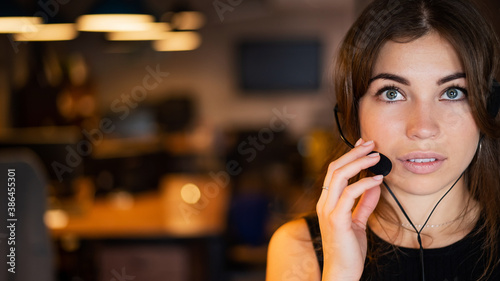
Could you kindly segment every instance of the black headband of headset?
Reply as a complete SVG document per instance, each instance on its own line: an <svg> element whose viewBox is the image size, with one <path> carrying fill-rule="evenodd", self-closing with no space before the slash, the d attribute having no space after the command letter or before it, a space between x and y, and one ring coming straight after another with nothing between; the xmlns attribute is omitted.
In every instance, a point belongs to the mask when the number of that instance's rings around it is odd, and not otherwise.
<svg viewBox="0 0 500 281"><path fill-rule="evenodd" d="M491 90L490 89L490 94L487 101L487 110L489 114L492 118L496 117L500 109L500 85L497 80L493 80L493 84Z"/></svg>

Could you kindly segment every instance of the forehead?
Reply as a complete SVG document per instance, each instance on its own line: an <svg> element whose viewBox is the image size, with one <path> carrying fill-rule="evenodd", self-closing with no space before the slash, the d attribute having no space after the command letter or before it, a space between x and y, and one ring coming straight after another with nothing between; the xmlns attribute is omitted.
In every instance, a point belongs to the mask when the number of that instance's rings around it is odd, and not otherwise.
<svg viewBox="0 0 500 281"><path fill-rule="evenodd" d="M463 64L456 50L450 42L436 32L432 32L411 41L403 40L390 40L385 42L379 52L372 70L372 75L384 72L389 72L402 75L429 74L442 75L442 72L452 72L463 71Z"/></svg>

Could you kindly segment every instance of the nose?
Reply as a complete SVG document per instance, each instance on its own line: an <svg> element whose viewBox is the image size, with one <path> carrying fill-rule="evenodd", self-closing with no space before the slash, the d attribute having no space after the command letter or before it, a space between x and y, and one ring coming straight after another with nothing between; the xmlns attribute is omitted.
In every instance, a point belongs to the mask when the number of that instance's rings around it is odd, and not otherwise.
<svg viewBox="0 0 500 281"><path fill-rule="evenodd" d="M435 138L439 135L440 131L439 123L438 122L439 118L439 114L438 110L435 110L432 105L423 103L419 103L411 106L409 113L407 117L407 134L408 138L413 139L431 139Z"/></svg>

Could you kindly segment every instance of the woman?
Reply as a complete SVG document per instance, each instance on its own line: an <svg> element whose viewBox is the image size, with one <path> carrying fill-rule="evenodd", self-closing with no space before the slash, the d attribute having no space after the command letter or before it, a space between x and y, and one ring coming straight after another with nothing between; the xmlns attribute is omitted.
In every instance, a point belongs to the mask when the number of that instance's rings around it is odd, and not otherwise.
<svg viewBox="0 0 500 281"><path fill-rule="evenodd" d="M352 151L339 146L343 155L329 164L316 208L317 215L291 221L276 231L269 243L267 280L500 280L499 255L500 189L499 130L497 108L499 93L492 90L499 59L498 40L490 25L471 3L465 0L415 0L401 1L375 0L366 9L347 34L338 56L335 87L342 128L348 140L358 140ZM380 161L380 153L369 153L375 150L388 157L392 163L392 169L386 177L365 171Z"/></svg>

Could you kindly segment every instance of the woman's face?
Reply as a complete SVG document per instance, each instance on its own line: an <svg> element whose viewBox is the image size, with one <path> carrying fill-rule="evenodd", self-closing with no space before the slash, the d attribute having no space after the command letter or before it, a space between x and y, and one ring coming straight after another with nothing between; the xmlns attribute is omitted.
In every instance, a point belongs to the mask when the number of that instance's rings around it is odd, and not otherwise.
<svg viewBox="0 0 500 281"><path fill-rule="evenodd" d="M429 195L451 186L468 166L472 159L478 146L479 130L473 119L467 99L467 88L464 70L460 60L452 45L436 33L431 33L408 43L385 42L376 61L367 93L360 100L359 113L362 139L367 140L375 140L376 150L386 155L393 164L393 169L385 180L390 186L411 194ZM459 183L463 188L463 178Z"/></svg>

